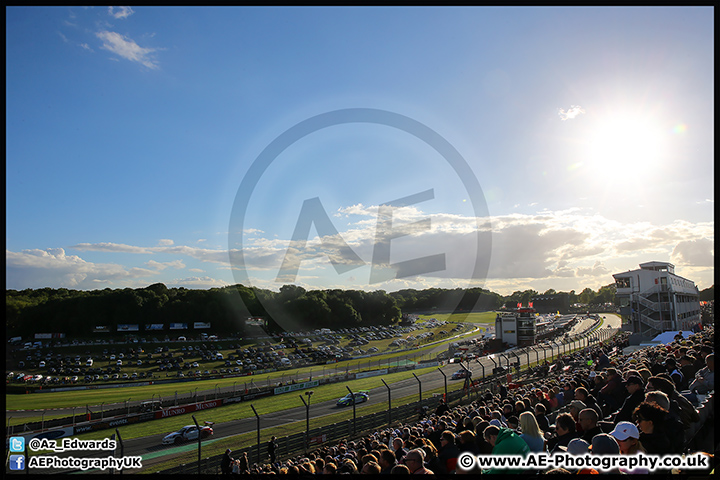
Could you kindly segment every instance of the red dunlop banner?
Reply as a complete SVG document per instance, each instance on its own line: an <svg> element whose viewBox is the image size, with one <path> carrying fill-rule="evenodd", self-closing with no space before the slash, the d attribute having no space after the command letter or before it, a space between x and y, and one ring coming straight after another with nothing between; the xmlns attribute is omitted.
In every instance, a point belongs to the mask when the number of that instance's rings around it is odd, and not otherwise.
<svg viewBox="0 0 720 480"><path fill-rule="evenodd" d="M214 401L203 402L176 407L167 408L161 411L155 412L155 419L164 418L179 415L190 413L201 410L218 407L222 405L223 399L213 400Z"/></svg>

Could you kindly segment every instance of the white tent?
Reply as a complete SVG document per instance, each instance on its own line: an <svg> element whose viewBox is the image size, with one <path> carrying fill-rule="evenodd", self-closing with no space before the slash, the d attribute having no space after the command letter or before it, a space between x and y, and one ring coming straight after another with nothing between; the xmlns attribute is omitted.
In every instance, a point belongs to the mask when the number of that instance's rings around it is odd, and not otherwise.
<svg viewBox="0 0 720 480"><path fill-rule="evenodd" d="M660 334L654 338L649 342L652 344L668 344L672 342L674 338L678 333L678 331L667 331ZM695 334L691 331L681 331L682 335L684 339L687 339L689 336Z"/></svg>

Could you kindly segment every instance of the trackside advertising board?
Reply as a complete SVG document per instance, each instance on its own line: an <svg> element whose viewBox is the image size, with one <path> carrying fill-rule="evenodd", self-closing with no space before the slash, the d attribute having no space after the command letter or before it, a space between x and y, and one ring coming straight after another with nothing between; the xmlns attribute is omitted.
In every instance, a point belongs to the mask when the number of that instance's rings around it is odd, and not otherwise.
<svg viewBox="0 0 720 480"><path fill-rule="evenodd" d="M223 404L223 399L213 400L214 401L202 402L176 407L168 408L154 413L156 419L164 418L179 415L190 413L201 410L218 407Z"/></svg>

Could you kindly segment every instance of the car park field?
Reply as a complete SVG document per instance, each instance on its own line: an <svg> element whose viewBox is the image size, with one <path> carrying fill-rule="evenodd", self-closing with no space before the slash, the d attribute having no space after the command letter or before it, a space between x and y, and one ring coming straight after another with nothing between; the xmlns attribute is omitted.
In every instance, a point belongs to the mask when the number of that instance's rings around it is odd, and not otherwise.
<svg viewBox="0 0 720 480"><path fill-rule="evenodd" d="M439 334L443 330L452 330L446 325L403 327L393 331L379 328L347 329L342 333L318 335L306 334L288 336L279 343L275 338L259 339L253 343L228 339L215 342L201 341L167 341L118 344L96 344L92 343L60 345L28 350L14 350L15 358L31 358L26 365L6 372L10 386L24 389L72 386L132 383L149 379L162 380L186 380L193 377L193 390L204 378L221 388L244 384L289 381L291 376L312 370L316 376L328 375L375 361L390 365L401 360L408 351L419 352L425 351L421 344L450 338L450 334ZM40 396L6 395L7 410L39 410L77 406L77 395L72 392L57 392ZM125 387L121 396L116 389L96 389L83 391L83 404L98 405L102 403L118 402L126 400L125 392L136 387ZM394 339L416 337L401 347L390 346ZM170 391L190 389L187 383L176 383ZM168 385L153 385L153 393ZM88 358L93 359L93 367L86 367ZM408 343L419 347L408 350ZM46 362L46 367L40 367L41 360ZM124 365L117 365L117 360L122 360ZM470 327L462 327L463 331L469 331ZM360 340L360 345L349 345ZM32 380L41 374L42 379Z"/></svg>

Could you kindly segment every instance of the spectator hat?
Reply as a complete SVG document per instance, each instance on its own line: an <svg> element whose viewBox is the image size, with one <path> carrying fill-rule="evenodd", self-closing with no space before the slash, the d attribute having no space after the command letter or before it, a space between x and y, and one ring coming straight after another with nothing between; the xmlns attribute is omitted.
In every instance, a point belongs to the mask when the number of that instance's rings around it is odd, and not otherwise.
<svg viewBox="0 0 720 480"><path fill-rule="evenodd" d="M631 438L639 439L639 433L638 429L636 425L630 422L623 421L618 423L610 434L612 436L618 441L623 441Z"/></svg>
<svg viewBox="0 0 720 480"><path fill-rule="evenodd" d="M597 373L593 370L594 371L590 371L589 375L589 379L590 377L591 379L596 377Z"/></svg>
<svg viewBox="0 0 720 480"><path fill-rule="evenodd" d="M579 410L582 410L586 408L586 404L583 402L579 400L573 400L570 404L570 406Z"/></svg>
<svg viewBox="0 0 720 480"><path fill-rule="evenodd" d="M570 441L567 446L567 452L574 455L580 455L588 452L590 445L587 441L577 438Z"/></svg>
<svg viewBox="0 0 720 480"><path fill-rule="evenodd" d="M497 419L494 419L490 421L490 425L493 425L498 427L499 428L503 428L503 426L501 422Z"/></svg>
<svg viewBox="0 0 720 480"><path fill-rule="evenodd" d="M557 447L558 449L573 455L581 455L589 452L590 444L584 440L579 438L575 438L569 442L567 446L558 445Z"/></svg>
<svg viewBox="0 0 720 480"><path fill-rule="evenodd" d="M606 434L599 434L594 436L592 440L592 444L589 449L593 454L606 454L619 455L620 452L618 443L613 436Z"/></svg>

